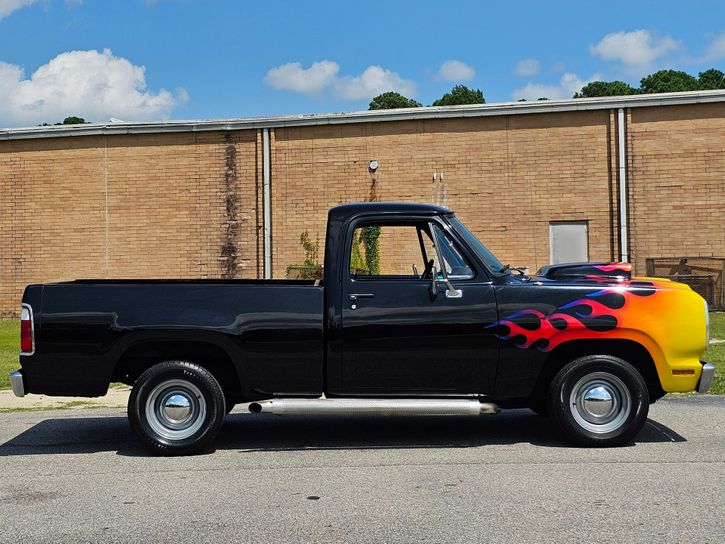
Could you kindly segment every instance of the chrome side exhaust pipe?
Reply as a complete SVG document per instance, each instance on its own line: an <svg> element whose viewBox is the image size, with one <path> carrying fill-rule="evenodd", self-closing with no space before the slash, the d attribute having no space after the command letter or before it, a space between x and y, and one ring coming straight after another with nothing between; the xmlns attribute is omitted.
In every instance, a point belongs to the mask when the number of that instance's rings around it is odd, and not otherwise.
<svg viewBox="0 0 725 544"><path fill-rule="evenodd" d="M270 413L274 415L287 416L379 416L385 417L416 416L477 416L481 414L497 414L501 409L495 404L487 402L481 402L475 399L406 399L354 398L316 399L287 399L281 398L250 403L249 411L253 413Z"/></svg>

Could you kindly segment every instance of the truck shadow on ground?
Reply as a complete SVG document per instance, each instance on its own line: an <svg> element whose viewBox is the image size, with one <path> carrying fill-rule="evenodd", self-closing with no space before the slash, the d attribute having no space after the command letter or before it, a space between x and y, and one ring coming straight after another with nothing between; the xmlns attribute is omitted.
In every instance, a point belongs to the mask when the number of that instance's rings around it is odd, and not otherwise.
<svg viewBox="0 0 725 544"><path fill-rule="evenodd" d="M281 417L264 414L233 413L228 416L223 429L214 445L214 450L236 450L241 453L272 451L341 450L352 449L468 448L525 443L543 447L565 447L551 421L524 409L506 411L497 416L482 416L478 418L437 417L384 418L340 417L331 418L309 417ZM149 456L131 430L125 417L92 417L49 418L38 423L0 446L0 457L43 454L73 454L113 452L126 456ZM662 424L649 419L633 444L683 442L685 438Z"/></svg>

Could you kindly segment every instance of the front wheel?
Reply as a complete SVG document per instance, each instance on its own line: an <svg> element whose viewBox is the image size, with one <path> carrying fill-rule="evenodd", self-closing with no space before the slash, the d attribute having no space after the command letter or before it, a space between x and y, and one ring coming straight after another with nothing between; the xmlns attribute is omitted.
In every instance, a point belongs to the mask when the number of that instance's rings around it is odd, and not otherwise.
<svg viewBox="0 0 725 544"><path fill-rule="evenodd" d="M619 358L606 355L591 355L574 360L559 371L550 385L549 412L566 438L575 445L604 447L620 445L631 441L640 431L646 420L649 407L649 396L647 387L640 373L630 364Z"/></svg>
<svg viewBox="0 0 725 544"><path fill-rule="evenodd" d="M203 449L214 439L221 429L226 411L223 390L212 374L202 367L193 363L181 361L168 361L153 366L141 375L135 383L129 398L128 415L131 426L147 447L156 453L164 455L180 455L192 453Z"/></svg>

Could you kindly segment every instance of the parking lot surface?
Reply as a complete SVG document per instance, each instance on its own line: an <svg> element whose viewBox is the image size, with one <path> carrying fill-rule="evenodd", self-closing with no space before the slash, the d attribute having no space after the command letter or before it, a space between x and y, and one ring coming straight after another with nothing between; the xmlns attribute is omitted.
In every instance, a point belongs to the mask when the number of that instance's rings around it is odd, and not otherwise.
<svg viewBox="0 0 725 544"><path fill-rule="evenodd" d="M614 449L577 449L562 445L548 420L523 409L474 418L290 418L246 414L239 408L229 416L214 452L183 458L150 457L132 435L122 409L55 411L0 414L0 542L303 542L723 542L725 527L725 397L703 396L661 400L651 408L650 419L633 445Z"/></svg>

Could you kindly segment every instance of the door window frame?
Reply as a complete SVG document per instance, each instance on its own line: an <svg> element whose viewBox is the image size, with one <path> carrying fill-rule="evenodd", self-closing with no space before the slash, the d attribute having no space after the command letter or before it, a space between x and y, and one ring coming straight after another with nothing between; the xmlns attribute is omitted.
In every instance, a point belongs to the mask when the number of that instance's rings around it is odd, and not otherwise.
<svg viewBox="0 0 725 544"><path fill-rule="evenodd" d="M435 239L436 235L432 225L438 226L445 235L451 239L473 273L472 277L452 279L453 281L466 283L473 282L482 277L488 282L488 275L481 269L477 259L471 253L467 246L460 241L454 234L449 225L438 216L382 216L371 215L358 217L348 223L344 240L345 251L343 255L342 272L343 277L347 277L350 282L385 281L418 282L428 284L432 280L420 277L390 276L354 276L350 270L352 247L352 240L356 229L367 225L374 226L409 226L416 229L419 224L427 223L431 229L431 233L439 262L442 262L438 243ZM427 255L422 241L419 237L419 243L421 247L421 255ZM441 274L448 277L444 269Z"/></svg>

